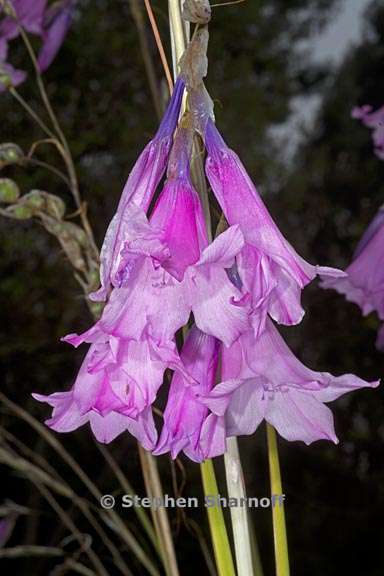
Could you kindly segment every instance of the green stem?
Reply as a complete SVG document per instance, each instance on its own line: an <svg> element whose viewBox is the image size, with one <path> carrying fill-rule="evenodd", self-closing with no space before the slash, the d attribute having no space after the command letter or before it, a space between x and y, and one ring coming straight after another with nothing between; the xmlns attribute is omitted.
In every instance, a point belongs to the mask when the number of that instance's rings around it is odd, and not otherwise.
<svg viewBox="0 0 384 576"><path fill-rule="evenodd" d="M208 517L215 557L218 576L235 576L235 570L229 541L225 523L222 509L217 505L212 506L207 506ZM201 464L201 472L205 497L218 497L218 489L212 460L207 460Z"/></svg>
<svg viewBox="0 0 384 576"><path fill-rule="evenodd" d="M276 432L271 425L267 424L268 455L270 475L272 513L273 521L274 545L276 572L276 576L289 576L290 572L289 567L289 562L287 536L284 507L282 501L276 500L276 496L283 496L278 450Z"/></svg>

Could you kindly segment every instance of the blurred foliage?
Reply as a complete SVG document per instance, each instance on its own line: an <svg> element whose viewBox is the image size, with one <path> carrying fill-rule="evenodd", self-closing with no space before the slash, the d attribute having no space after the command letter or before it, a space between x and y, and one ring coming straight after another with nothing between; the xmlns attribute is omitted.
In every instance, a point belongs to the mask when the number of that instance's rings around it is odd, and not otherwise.
<svg viewBox="0 0 384 576"><path fill-rule="evenodd" d="M331 19L342 4L341 0L250 0L243 4L213 9L208 87L215 101L217 121L228 142L238 151L266 198L268 206L287 237L302 255L314 262L345 267L362 232L384 199L384 164L373 155L370 132L349 115L354 104L383 105L384 91L384 10L376 0L367 15L366 33L360 45L350 49L338 71L312 64L301 48ZM156 128L156 119L144 71L137 35L127 0L82 0L79 4L74 25L54 65L45 75L48 91L71 146L80 177L82 191L99 244L115 209L124 181L138 153ZM376 576L384 571L384 559L379 537L384 496L382 458L384 437L382 391L356 393L333 403L340 442L338 448L321 442L312 447L281 441L292 571L295 576L350 574ZM40 419L48 412L29 398L32 391L46 393L69 387L83 354L59 342L61 335L88 327L91 319L69 265L55 239L34 221L17 222L1 219L0 297L2 390ZM383 357L373 349L378 322L374 315L364 319L357 308L338 295L311 285L303 297L307 314L301 326L283 330L293 349L311 368L339 373L352 372L371 380L383 373ZM65 532L40 496L20 477L6 473L4 477L4 495L38 512L16 526L14 542L55 544ZM270 136L270 127L284 124L290 116L293 98L315 93L323 96L315 128L304 135L302 144L288 167L282 160L281 143ZM91 441L88 428L60 439L106 494L119 486ZM15 142L25 151L43 135L9 95L0 95L0 142ZM75 208L66 186L45 170L30 166L5 166L0 177L15 180L24 194L34 189L60 195L70 211ZM249 495L264 496L269 491L263 426L254 437L241 440ZM175 512L172 516L183 576L205 569L203 557L196 553L198 545ZM113 443L112 452L139 493L144 491L134 441L125 435ZM270 510L252 511L266 574L274 573ZM5 416L6 427L48 459L52 454L16 417ZM198 467L183 460L187 476L185 496L201 495ZM169 54L166 3L159 0L152 2ZM33 82L27 82L19 91L34 109L43 112ZM159 458L166 491L172 493L171 472L167 457ZM159 94L166 91L154 44L148 28L148 37L158 76ZM49 146L40 146L37 158L60 165L60 160ZM80 495L83 488L56 459L54 465ZM23 48L12 44L13 63L28 66ZM48 574L52 560L36 559L35 574ZM11 560L18 574L30 574L29 560ZM204 510L191 511L190 516L207 530ZM135 518L130 510L121 512L125 521L135 529ZM100 556L109 557L100 542Z"/></svg>

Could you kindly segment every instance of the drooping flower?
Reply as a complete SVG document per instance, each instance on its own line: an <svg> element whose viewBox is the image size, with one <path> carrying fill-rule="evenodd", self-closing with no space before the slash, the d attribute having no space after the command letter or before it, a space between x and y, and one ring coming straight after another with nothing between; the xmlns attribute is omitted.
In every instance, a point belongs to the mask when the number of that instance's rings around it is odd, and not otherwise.
<svg viewBox="0 0 384 576"><path fill-rule="evenodd" d="M181 354L181 359L188 373L196 380L197 384L192 386L180 372L175 372L171 382L166 408L163 417L163 426L160 438L154 452L157 455L167 452L171 453L172 458L176 458L181 450L192 460L198 462L225 453L225 436L224 417L210 413L207 407L197 399L196 394L207 395L214 386L218 360L219 341L214 338L205 334L194 326L189 332L185 341Z"/></svg>
<svg viewBox="0 0 384 576"><path fill-rule="evenodd" d="M113 226L109 228L104 246L104 288L110 282L113 286L100 320L82 335L71 334L64 339L75 346L87 341L91 346L72 390L63 394L35 397L52 405L55 411L47 424L57 430L66 431L89 421L96 435L108 442L126 428L148 447L156 440L150 411L167 368L178 371L186 382L194 382L193 375L188 373L178 355L174 341L175 332L186 324L192 311L197 326L207 334L218 338L229 347L248 326L248 311L241 292L229 279L225 269L231 267L244 242L238 226L231 227L209 245L199 198L191 183L189 172L190 157L192 150L192 132L187 128L180 127L176 132L169 161L166 181L149 219L142 207L136 203L137 198L146 198L145 203L149 204L155 191L149 196L141 178L136 180L139 184L127 198ZM117 414L117 427L107 428ZM178 110L172 103L172 112L177 118ZM132 186L128 181L123 195Z"/></svg>
<svg viewBox="0 0 384 576"><path fill-rule="evenodd" d="M43 72L51 65L64 41L72 22L76 0L62 0L52 5L44 14L44 25L42 35L43 43L38 56L38 63L40 71Z"/></svg>
<svg viewBox="0 0 384 576"><path fill-rule="evenodd" d="M126 430L136 437L146 449L152 449L158 441L151 410L151 405L162 382L165 369L179 365L178 355L173 344L167 346L159 346L150 339L143 339L139 341L124 341L100 336L95 338L85 358L73 387L70 391L48 395L34 394L34 398L42 402L46 402L54 408L52 417L46 421L46 425L59 432L70 432L89 422L98 441L108 443ZM68 342L78 345L78 339L73 335L66 338Z"/></svg>
<svg viewBox="0 0 384 576"><path fill-rule="evenodd" d="M143 150L131 171L122 193L116 213L109 225L101 251L100 277L101 287L97 292L90 295L91 299L98 301L106 299L111 286L121 286L122 265L121 261L124 245L137 235L136 231L131 232L135 221L134 215L140 214L137 208L141 208L141 213L145 213L151 202L161 179L166 169L173 140L173 134L177 125L184 88L183 80L179 79L175 85L171 100L156 135Z"/></svg>
<svg viewBox="0 0 384 576"><path fill-rule="evenodd" d="M373 130L372 137L374 145L375 154L381 159L384 160L384 105L375 111L373 111L373 107L369 105L362 105L364 106L352 108L352 118L361 120L363 124Z"/></svg>
<svg viewBox="0 0 384 576"><path fill-rule="evenodd" d="M237 226L230 228L209 245L204 225L204 220L199 198L191 183L188 168L192 145L191 135L189 129L179 128L176 135L169 164L167 179L149 221L142 208L136 205L136 190L120 211L120 206L108 230L105 242L101 278L103 291L109 280L114 286L106 308L96 328L120 338L140 338L145 331L158 341L166 341L173 338L176 331L188 322L189 314L193 312L196 324L200 329L230 345L248 326L248 311L243 302L243 294L228 278L225 269L231 267L243 245L243 235Z"/></svg>
<svg viewBox="0 0 384 576"><path fill-rule="evenodd" d="M6 61L8 54L8 43L20 35L20 28L30 33L41 37L43 42L38 56L38 65L41 72L45 71L53 61L65 38L71 23L76 0L60 0L48 8L46 0L6 0L4 9L0 7L0 18L4 11L3 17L0 22L0 91L4 91L7 87L20 85L26 79L26 72L14 69L11 64Z"/></svg>
<svg viewBox="0 0 384 576"><path fill-rule="evenodd" d="M239 224L246 243L237 260L236 274L244 291L250 293L252 298L253 322L256 334L261 333L268 313L278 323L289 325L300 323L304 313L301 304L301 291L316 275L336 277L345 275L340 271L326 267L313 266L300 257L281 233L271 217L239 158L225 143L210 117L205 122L204 134L207 151L206 171L209 182L229 224Z"/></svg>
<svg viewBox="0 0 384 576"><path fill-rule="evenodd" d="M343 278L323 280L321 284L322 288L331 288L344 295L348 301L355 303L360 307L364 316L376 311L380 319L384 322L384 208L381 208L374 218L361 239L355 251L352 262L346 269L347 276ZM379 349L383 349L383 329L380 330L376 344Z"/></svg>
<svg viewBox="0 0 384 576"><path fill-rule="evenodd" d="M47 0L5 0L5 7L0 8L0 15L2 10L6 14L0 23L0 37L6 41L16 38L19 34L19 26L23 27L26 31L36 35L41 35L43 31L43 21L47 3Z"/></svg>
<svg viewBox="0 0 384 576"><path fill-rule="evenodd" d="M201 399L217 417L225 415L226 433L227 437L252 434L264 419L277 429L280 435L290 441L301 440L308 444L321 439L330 440L337 443L332 412L324 403L332 401L345 393L365 387L376 387L380 382L367 382L351 374L336 377L326 372L314 372L304 365L294 356L269 318L263 332L257 339L252 330L243 335L228 349L222 349L222 381L208 394L202 395Z"/></svg>

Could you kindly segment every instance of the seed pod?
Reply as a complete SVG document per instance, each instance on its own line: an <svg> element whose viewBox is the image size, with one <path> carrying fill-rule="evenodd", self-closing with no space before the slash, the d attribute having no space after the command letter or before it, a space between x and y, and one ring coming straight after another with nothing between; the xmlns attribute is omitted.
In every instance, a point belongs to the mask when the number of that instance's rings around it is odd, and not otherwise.
<svg viewBox="0 0 384 576"><path fill-rule="evenodd" d="M13 180L6 178L0 178L0 202L7 203L12 203L16 202L20 195L20 191L18 186Z"/></svg>
<svg viewBox="0 0 384 576"><path fill-rule="evenodd" d="M55 195L39 190L33 190L21 198L21 201L31 207L36 212L44 212L56 219L61 220L65 213L66 206L62 199Z"/></svg>
<svg viewBox="0 0 384 576"><path fill-rule="evenodd" d="M208 24L211 18L211 9L210 5L209 0L185 0L182 15L183 19L190 22L199 24L203 25Z"/></svg>
<svg viewBox="0 0 384 576"><path fill-rule="evenodd" d="M22 163L24 156L22 149L17 145L13 143L4 143L0 145L0 169L8 165L14 164L18 164Z"/></svg>
<svg viewBox="0 0 384 576"><path fill-rule="evenodd" d="M20 220L25 220L31 218L33 215L33 210L29 207L25 205L21 204L15 204L10 206L2 212L3 215L7 215L8 217Z"/></svg>

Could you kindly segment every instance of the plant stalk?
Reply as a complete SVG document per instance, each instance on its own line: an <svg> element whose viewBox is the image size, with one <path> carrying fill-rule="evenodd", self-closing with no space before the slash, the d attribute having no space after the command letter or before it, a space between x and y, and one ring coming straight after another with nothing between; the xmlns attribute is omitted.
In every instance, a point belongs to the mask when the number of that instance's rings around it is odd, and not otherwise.
<svg viewBox="0 0 384 576"><path fill-rule="evenodd" d="M275 561L276 571L276 576L290 576L287 536L284 507L283 502L276 502L275 498L283 494L277 443L276 430L269 424L267 424L268 457L269 462L272 512L274 540Z"/></svg>
<svg viewBox="0 0 384 576"><path fill-rule="evenodd" d="M248 509L246 505L238 505L230 508L235 549L237 571L239 576L254 576L252 555L251 534L249 523ZM224 456L228 497L235 498L237 503L246 502L246 493L243 473L238 445L236 437L227 438L227 450Z"/></svg>
<svg viewBox="0 0 384 576"><path fill-rule="evenodd" d="M222 509L216 502L211 506L207 505L207 510L215 557L217 570L219 576L235 576L235 570L231 552L230 542L229 541ZM218 488L216 480L214 468L212 460L207 460L201 464L201 472L204 490L205 498L212 498L216 499L218 495ZM208 499L205 504L208 504Z"/></svg>
<svg viewBox="0 0 384 576"><path fill-rule="evenodd" d="M219 576L235 576L235 570L223 513L219 506L207 507L210 530L217 568ZM187 28L182 21L180 0L169 0L169 15L172 49L174 80L178 74L178 63L186 48ZM192 179L201 199L204 210L207 231L209 240L212 241L212 233L208 194L201 155L199 153L199 142L194 138L193 157L191 165L191 171ZM218 496L218 490L214 468L212 460L207 460L201 464L201 472L205 497L210 496Z"/></svg>

